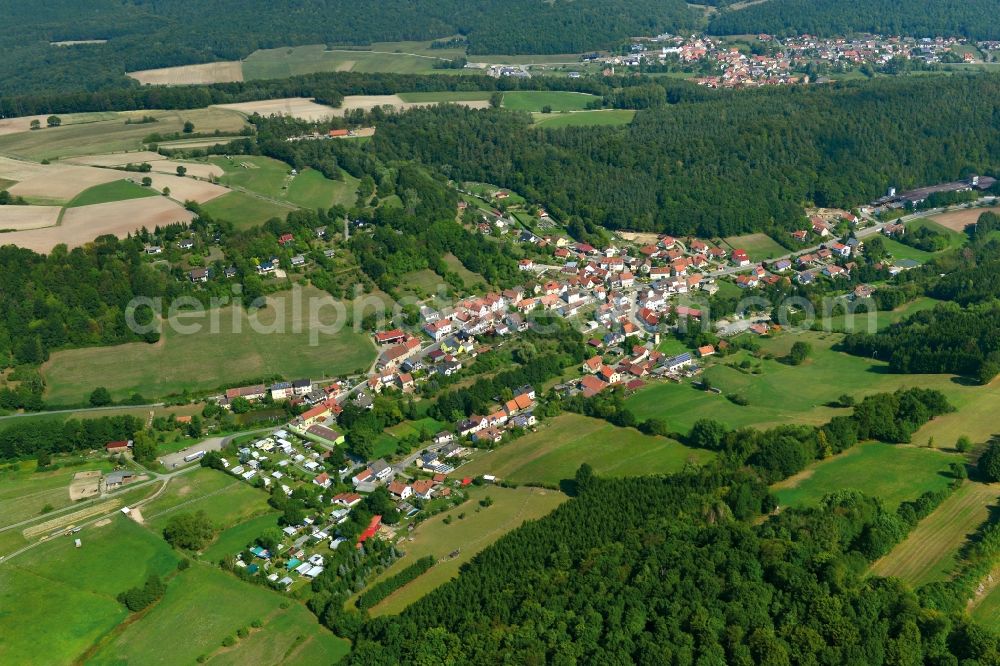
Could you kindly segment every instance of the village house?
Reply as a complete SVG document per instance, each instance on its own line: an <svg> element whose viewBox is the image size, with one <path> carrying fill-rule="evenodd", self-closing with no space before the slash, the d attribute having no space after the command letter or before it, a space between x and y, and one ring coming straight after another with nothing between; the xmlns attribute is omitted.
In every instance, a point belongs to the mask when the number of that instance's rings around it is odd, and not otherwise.
<svg viewBox="0 0 1000 666"><path fill-rule="evenodd" d="M189 278L192 283L202 283L207 282L210 276L210 272L208 268L197 268L190 271Z"/></svg>
<svg viewBox="0 0 1000 666"><path fill-rule="evenodd" d="M744 267L750 265L750 261L747 252L742 249L735 249L732 253L731 260L734 265L740 267Z"/></svg>
<svg viewBox="0 0 1000 666"><path fill-rule="evenodd" d="M412 487L404 482L398 481L394 481L387 486L387 488L390 494L402 500L408 499L413 493Z"/></svg>
<svg viewBox="0 0 1000 666"><path fill-rule="evenodd" d="M446 319L442 319L431 323L426 324L423 328L424 332L436 341L440 341L453 332L452 322Z"/></svg>

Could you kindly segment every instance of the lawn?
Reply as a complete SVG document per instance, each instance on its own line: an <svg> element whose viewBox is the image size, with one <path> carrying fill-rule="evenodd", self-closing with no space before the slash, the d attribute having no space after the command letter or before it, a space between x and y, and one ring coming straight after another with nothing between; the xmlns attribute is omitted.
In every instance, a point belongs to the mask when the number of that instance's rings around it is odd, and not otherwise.
<svg viewBox="0 0 1000 666"><path fill-rule="evenodd" d="M229 157L214 156L208 161L226 171L220 179L222 184L261 195L267 199L263 201L256 198L241 204L239 210L229 214L239 214L244 218L252 216L252 206L264 205L263 211L253 217L262 221L274 216L287 214L287 210L281 210L282 203L305 208L331 208L334 204L353 205L359 180L342 171L344 179L337 181L328 179L319 172L308 168L293 177L291 167L281 161L266 157L237 155ZM223 205L235 206L235 199L231 194L209 202L208 206L228 198L234 199L232 203L223 201L217 208Z"/></svg>
<svg viewBox="0 0 1000 666"><path fill-rule="evenodd" d="M909 316L918 312L931 309L941 301L933 298L924 296L904 304L893 310L878 310L873 300L868 303L876 311L874 315L874 324L876 329L881 329L898 322ZM846 332L863 331L868 330L870 316L862 306L858 305L856 311L850 319L847 314L830 318L828 325L829 330Z"/></svg>
<svg viewBox="0 0 1000 666"><path fill-rule="evenodd" d="M146 111L115 114L110 119L78 124L65 124L59 127L0 136L0 153L36 161L69 157L137 150L143 147L143 139L154 132L163 135L181 132L186 121L194 122L196 132L211 133L216 130L235 135L248 124L242 115L226 109L209 108L205 109L163 111ZM157 123L125 124L127 116L140 117L145 115L156 117Z"/></svg>
<svg viewBox="0 0 1000 666"><path fill-rule="evenodd" d="M493 93L490 91L442 91L440 92L413 92L399 93L398 95L404 102L411 103L427 103L450 102L479 101L488 101Z"/></svg>
<svg viewBox="0 0 1000 666"><path fill-rule="evenodd" d="M686 433L699 418L714 418L733 428L748 426L768 427L786 423L821 424L838 414L847 414L848 410L828 405L846 393L858 399L874 393L887 392L916 385L941 390L957 408L973 407L981 412L975 422L984 429L992 426L988 416L990 399L1000 390L1000 381L988 387L971 386L948 375L910 375L889 373L885 362L834 351L831 347L842 339L841 333L801 332L781 334L772 339L761 339L762 350L780 358L786 355L794 341L801 340L812 345L812 353L805 363L799 366L788 365L776 360L758 360L743 352L727 357L710 357L705 373L712 386L722 390L723 395L705 392L695 388L691 382L678 383L654 382L625 401L640 420L654 417L663 419L675 430ZM922 443L946 419L964 419L961 412L939 417L920 430L913 441ZM753 374L729 367L727 363L738 363L749 358L753 366L761 366L761 374ZM749 406L737 406L723 396L730 393L741 394L749 401ZM945 440L935 434L937 446L953 446L955 438Z"/></svg>
<svg viewBox="0 0 1000 666"><path fill-rule="evenodd" d="M176 514L203 511L217 528L224 529L261 514L269 512L266 493L227 473L208 468L199 468L194 471L171 479L163 493L142 507L142 513L147 524L154 530L159 530Z"/></svg>
<svg viewBox="0 0 1000 666"><path fill-rule="evenodd" d="M157 344L131 343L116 346L68 350L55 353L42 369L47 383L47 400L54 405L84 402L99 378L117 400L137 392L149 398L188 391L207 391L270 375L280 375L290 379L305 377L316 379L344 374L369 365L376 354L368 335L345 325L331 334L315 330L315 344L311 341L310 298L330 298L314 288L304 288L301 307L296 308L290 291L269 296L271 306L251 318L245 310L235 317L231 307L213 311L200 320L203 330L187 335L168 326ZM318 321L334 330L337 319L330 306L315 314ZM212 317L218 317L217 333L211 331ZM195 319L187 319L187 323L200 323Z"/></svg>
<svg viewBox="0 0 1000 666"><path fill-rule="evenodd" d="M535 482L553 484L572 478L582 463L589 463L598 474L610 476L636 476L677 472L688 460L705 461L712 455L705 451L690 449L673 440L645 435L633 429L619 428L604 421L568 413L559 416L541 425L536 432L524 436L495 450L479 454L469 463L459 468L463 477L490 474L515 483Z"/></svg>
<svg viewBox="0 0 1000 666"><path fill-rule="evenodd" d="M163 539L122 516L116 516L110 525L99 528L88 528L78 534L83 546L78 550L70 538L53 539L0 566L0 624L3 628L4 640L0 641L0 663L13 664L48 663L72 663L83 655L90 646L125 619L127 611L115 598L120 592L142 583L151 572L164 576L176 568L178 557ZM39 661L40 646L44 646L44 660Z"/></svg>
<svg viewBox="0 0 1000 666"><path fill-rule="evenodd" d="M968 539L982 523L989 519L990 506L994 505L1000 492L1000 486L968 482L947 499L915 528L906 539L873 565L872 573L900 578L914 587L946 579L956 562L958 552Z"/></svg>
<svg viewBox="0 0 1000 666"><path fill-rule="evenodd" d="M924 263L935 255L932 253L923 251L909 246L890 238L883 238L884 245L886 250L891 257L896 260L907 259L911 259L920 263Z"/></svg>
<svg viewBox="0 0 1000 666"><path fill-rule="evenodd" d="M216 198L202 205L202 209L214 218L229 221L239 228L246 228L259 225L272 218L284 219L292 208L241 192L234 191Z"/></svg>
<svg viewBox="0 0 1000 666"><path fill-rule="evenodd" d="M633 119L635 114L635 110L622 110L613 109L609 110L599 110L544 114L539 113L533 114L534 121L537 126L548 128L575 127L584 126L620 126L629 124Z"/></svg>
<svg viewBox="0 0 1000 666"><path fill-rule="evenodd" d="M227 556L235 555L267 530L277 528L277 513L267 513L235 524L219 533L214 542L201 553L201 559L215 563Z"/></svg>
<svg viewBox="0 0 1000 666"><path fill-rule="evenodd" d="M300 637L317 641L329 647L326 663L338 660L347 652L347 645L322 628L305 607L293 601L283 610L284 596L261 587L242 582L233 576L207 565L195 565L172 580L163 598L137 622L127 626L103 646L88 663L99 664L161 664L194 663L200 655L218 655L230 663L299 663L288 654ZM223 639L228 636L235 637L237 629L250 626L256 619L264 623L263 627L227 650L221 647ZM192 614L193 609L211 609L211 612ZM164 650L165 643L169 643L170 649Z"/></svg>
<svg viewBox="0 0 1000 666"><path fill-rule="evenodd" d="M433 567L371 609L373 616L399 613L407 606L456 576L461 566L505 534L515 529L528 520L538 519L548 514L568 498L560 492L525 487L514 489L495 487L478 487L470 490L470 500L459 507L433 517L419 524L408 538L398 544L406 554L390 566L377 580L394 575L421 557L432 555L439 560ZM480 507L479 501L488 495L494 501L489 507ZM460 553L454 558L447 557L457 549ZM443 522L447 516L451 516L450 525ZM459 520L458 515L463 513L465 517Z"/></svg>
<svg viewBox="0 0 1000 666"><path fill-rule="evenodd" d="M971 614L974 620L989 630L996 632L1000 632L1000 585L994 584L991 592L977 603L973 609Z"/></svg>
<svg viewBox="0 0 1000 666"><path fill-rule="evenodd" d="M444 261L449 270L453 271L459 275L467 288L477 285L487 285L486 279L482 275L473 272L466 268L458 258L449 252L444 255Z"/></svg>
<svg viewBox="0 0 1000 666"><path fill-rule="evenodd" d="M813 464L804 471L777 484L772 488L781 506L798 506L817 505L826 494L839 490L854 489L879 498L891 509L895 509L902 501L914 499L926 491L944 489L952 480L947 471L949 463L962 460L959 456L932 449L870 442L857 445L841 454Z"/></svg>
<svg viewBox="0 0 1000 666"><path fill-rule="evenodd" d="M504 93L502 106L508 109L521 111L540 112L547 106L554 112L585 110L591 102L599 100L598 96L582 93L559 91L515 91Z"/></svg>
<svg viewBox="0 0 1000 666"><path fill-rule="evenodd" d="M69 485L74 475L78 472L96 470L105 472L112 470L112 465L104 459L95 459L80 465L66 466L54 471L39 473L35 471L35 461L24 461L19 464L22 469L18 471L7 469L0 470L0 527L9 525L41 515L43 507L50 506L55 510L72 505L69 496ZM0 553L5 552L0 547Z"/></svg>
<svg viewBox="0 0 1000 666"><path fill-rule="evenodd" d="M159 196L159 192L151 188L142 186L124 179L95 186L83 191L75 197L67 204L68 208L148 197Z"/></svg>
<svg viewBox="0 0 1000 666"><path fill-rule="evenodd" d="M923 218L907 223L907 229L909 232L921 228L926 228L944 235L948 240L948 246L944 249L956 249L961 247L968 242L968 238L964 233L948 228L937 222L932 218Z"/></svg>
<svg viewBox="0 0 1000 666"><path fill-rule="evenodd" d="M722 241L732 249L744 249L752 262L758 262L788 254L789 251L764 233L755 233L746 235L726 237Z"/></svg>

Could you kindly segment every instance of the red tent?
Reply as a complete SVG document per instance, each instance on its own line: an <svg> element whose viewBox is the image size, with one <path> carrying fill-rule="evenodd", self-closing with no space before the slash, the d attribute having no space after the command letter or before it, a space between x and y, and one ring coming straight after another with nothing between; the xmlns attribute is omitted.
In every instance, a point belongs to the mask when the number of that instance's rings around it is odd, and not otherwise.
<svg viewBox="0 0 1000 666"><path fill-rule="evenodd" d="M360 548L363 542L375 535L379 528L381 523L381 515L376 515L372 517L369 525L358 538L357 548Z"/></svg>

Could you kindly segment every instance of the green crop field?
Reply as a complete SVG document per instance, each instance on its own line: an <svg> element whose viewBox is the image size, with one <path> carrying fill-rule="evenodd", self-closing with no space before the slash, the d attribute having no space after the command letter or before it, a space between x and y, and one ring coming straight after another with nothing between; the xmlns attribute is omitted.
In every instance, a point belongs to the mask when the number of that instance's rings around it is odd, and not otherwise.
<svg viewBox="0 0 1000 666"><path fill-rule="evenodd" d="M74 475L78 472L96 470L104 472L112 470L112 465L105 459L93 459L78 465L67 466L65 461L58 460L64 466L57 470L39 473L35 471L36 466L35 461L25 461L18 464L22 468L16 471L10 468L0 469L0 528L9 525L41 515L44 507L49 506L53 509L59 509L72 505L69 495L69 486ZM0 546L0 555L5 551Z"/></svg>
<svg viewBox="0 0 1000 666"><path fill-rule="evenodd" d="M99 185L86 189L75 197L67 204L68 208L141 198L159 196L159 192L151 188L142 186L124 179Z"/></svg>
<svg viewBox="0 0 1000 666"><path fill-rule="evenodd" d="M580 111L586 109L589 103L601 99L596 96L584 93L557 91L516 91L504 93L502 106L508 109L533 112L540 112L546 106L551 107L552 112L571 111Z"/></svg>
<svg viewBox="0 0 1000 666"><path fill-rule="evenodd" d="M269 512L266 493L227 473L212 469L202 468L170 480L165 491L142 508L144 519L153 529L160 529L176 514L203 511L217 528L227 528L253 517Z"/></svg>
<svg viewBox="0 0 1000 666"><path fill-rule="evenodd" d="M113 115L112 119L76 124L67 124L59 127L0 136L0 153L31 160L52 159L142 149L144 138L153 133L164 135L182 131L185 121L192 121L195 125L195 131L210 133L216 131L234 134L246 126L245 118L238 113L227 109L209 108L188 110L131 112ZM155 116L157 123L125 124L125 120L130 116L140 117L144 115Z"/></svg>
<svg viewBox="0 0 1000 666"><path fill-rule="evenodd" d="M121 591L141 584L151 572L164 576L175 569L178 557L161 537L122 516L116 516L110 525L99 528L87 528L77 535L83 545L78 550L68 536L52 539L0 566L0 623L4 628L4 638L0 642L0 663L11 664L56 663L69 664L83 656L90 646L125 619L127 611L115 598Z"/></svg>
<svg viewBox="0 0 1000 666"><path fill-rule="evenodd" d="M201 553L200 558L214 563L227 556L233 556L266 531L277 527L277 513L267 513L235 524L219 533L214 542Z"/></svg>
<svg viewBox="0 0 1000 666"><path fill-rule="evenodd" d="M779 334L775 339L761 339L762 350L780 358L786 355L794 342L800 340L810 343L813 350L806 363L793 367L776 360L757 360L744 353L722 358L710 358L705 373L712 386L721 389L723 395L705 392L695 388L691 382L677 384L666 382L653 383L626 399L626 404L640 420L654 417L663 419L677 432L687 432L697 419L714 418L732 428L748 426L769 427L785 423L822 424L835 415L849 413L844 409L828 406L845 393L858 399L874 393L889 392L914 385L913 376L888 373L887 363L834 351L831 347L843 338L840 333L803 332ZM919 385L941 390L960 411L937 418L918 432L913 441L923 443L945 419L957 418L963 421L966 406L975 408L979 414L966 426L975 425L987 428L991 426L987 416L990 398L1000 389L1000 382L984 387L956 381L949 375L921 375ZM726 363L737 363L748 358L763 369L760 374L751 374L729 367ZM723 396L729 393L742 394L750 404L738 407ZM935 436L937 446L952 446L955 440Z"/></svg>
<svg viewBox="0 0 1000 666"><path fill-rule="evenodd" d="M373 43L369 50L351 49L327 49L325 45L311 45L295 47L257 50L243 61L243 72L245 80L285 78L292 76L317 72L353 71L360 72L387 72L409 74L454 73L462 70L437 70L433 68L434 63L464 56L464 49L430 49L430 42L398 42L394 43Z"/></svg>
<svg viewBox="0 0 1000 666"><path fill-rule="evenodd" d="M790 252L764 233L756 233L739 236L725 237L723 241L733 249L744 249L752 262L758 262L787 254Z"/></svg>
<svg viewBox="0 0 1000 666"><path fill-rule="evenodd" d="M1000 486L968 482L947 499L915 528L906 539L873 565L872 572L879 575L898 577L915 587L935 581L945 580L954 566L958 552L980 525L989 519L990 509L1000 495Z"/></svg>
<svg viewBox="0 0 1000 666"><path fill-rule="evenodd" d="M42 371L47 383L47 399L54 404L83 403L97 384L107 387L115 398L125 398L135 391L147 397L167 395L185 390L202 391L269 375L319 378L334 376L369 366L376 353L369 337L346 326L334 334L317 334L315 345L311 344L309 298L326 298L315 288L302 289L302 307L295 311L290 291L269 296L271 306L251 316L245 311L240 313L234 327L232 307L206 313L201 331L186 335L168 326L157 344L131 343L116 346L69 350L54 353ZM334 315L329 307L316 315L321 323L332 324ZM211 332L210 315L218 317L218 333Z"/></svg>
<svg viewBox="0 0 1000 666"><path fill-rule="evenodd" d="M541 425L538 430L492 451L482 453L460 469L462 474L468 476L490 474L515 483L541 482L554 484L573 477L580 465L586 461L599 474L610 476L634 476L675 472L689 460L704 461L712 456L709 452L690 449L673 440L645 435L633 429L619 428L603 421L573 414L563 414Z"/></svg>
<svg viewBox="0 0 1000 666"><path fill-rule="evenodd" d="M532 114L536 125L547 128L590 126L619 126L628 124L634 119L635 110L624 110L610 109L606 110L580 111L564 113L556 113L546 114L538 113Z"/></svg>
<svg viewBox="0 0 1000 666"><path fill-rule="evenodd" d="M895 509L902 501L915 499L925 491L943 489L953 480L947 471L949 463L964 459L959 456L933 449L870 442L857 445L841 454L813 464L804 471L777 484L773 488L781 506L795 506L816 505L826 494L843 489L854 489L882 499L888 508Z"/></svg>
<svg viewBox="0 0 1000 666"><path fill-rule="evenodd" d="M399 93L398 97L408 103L426 103L449 102L482 101L488 101L493 93L489 91L441 91L439 92L411 92Z"/></svg>
<svg viewBox="0 0 1000 666"><path fill-rule="evenodd" d="M568 498L560 492L528 487L513 489L497 487L479 487L470 489L470 500L460 506L433 517L419 524L406 540L399 544L406 554L390 566L377 580L394 575L421 557L432 555L439 560L433 567L371 609L373 616L399 613L407 606L457 575L460 566L505 534L520 526L523 522L544 517ZM478 501L488 496L494 501L489 507L481 507ZM460 551L456 557L447 557L456 550ZM450 524L443 523L447 516L451 516ZM460 520L457 516L463 513L465 517Z"/></svg>
<svg viewBox="0 0 1000 666"><path fill-rule="evenodd" d="M296 651L296 642L319 641L328 651L325 664L338 660L347 652L347 644L319 626L314 616L303 606L293 601L285 610L280 607L287 597L261 587L245 583L231 575L206 565L195 565L178 575L171 581L163 598L138 621L126 626L106 643L88 663L97 664L161 664L194 663L199 656L217 654L229 663L302 663L287 653ZM264 626L226 650L220 645L226 636L236 636L237 629L250 626L254 620L260 620ZM192 616L191 610L205 607L212 611ZM315 660L315 653L310 649L308 653ZM170 650L164 650L165 643L170 645Z"/></svg>

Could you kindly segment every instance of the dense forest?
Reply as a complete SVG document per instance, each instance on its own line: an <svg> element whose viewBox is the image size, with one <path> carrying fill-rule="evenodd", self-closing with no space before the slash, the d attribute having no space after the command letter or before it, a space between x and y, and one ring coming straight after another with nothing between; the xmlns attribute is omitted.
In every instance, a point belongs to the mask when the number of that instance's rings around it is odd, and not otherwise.
<svg viewBox="0 0 1000 666"><path fill-rule="evenodd" d="M1000 26L994 18L1000 14L1000 0L769 0L751 4L739 10L722 11L709 24L708 32L720 35L766 33L782 36L805 34L828 36L865 32L922 37L961 36L977 40L1000 40Z"/></svg>
<svg viewBox="0 0 1000 666"><path fill-rule="evenodd" d="M276 3L259 0L172 0L166 3L143 0L56 0L42 4L11 2L0 4L0 45L7 55L0 67L0 94L43 91L93 91L125 84L124 73L145 69L244 58L256 49L306 44L363 45L384 41L427 40L463 34L470 53L521 53L526 54L573 53L610 46L631 36L694 28L696 15L680 0L559 0L552 2L522 0L462 2L458 0L304 0ZM108 40L104 43L51 47L50 41Z"/></svg>
<svg viewBox="0 0 1000 666"><path fill-rule="evenodd" d="M603 226L713 237L753 230L788 229L803 222L803 203L849 208L877 197L890 185L903 189L964 177L970 173L994 173L1000 166L1000 76L956 76L945 78L882 79L861 84L799 88L772 88L699 98L693 94L672 103L668 94L660 106L639 112L628 128L532 128L529 117L500 110L475 111L453 106L416 110L382 123L370 146L383 158L414 159L436 166L451 178L492 182L516 190L562 219L580 218Z"/></svg>
<svg viewBox="0 0 1000 666"><path fill-rule="evenodd" d="M925 293L944 302L931 309L917 313L874 334L859 333L847 336L842 345L847 352L888 361L891 371L901 373L954 373L986 383L1000 373L1000 300L1000 241L991 239L1000 220L996 214L988 212L981 215L978 224L968 230L973 242L956 260L962 262L938 277L936 265L915 276L919 288Z"/></svg>
<svg viewBox="0 0 1000 666"><path fill-rule="evenodd" d="M829 495L817 509L786 511L757 527L734 517L736 506L753 506L757 512L770 510L766 487L750 475L701 469L668 477L615 480L596 478L585 465L574 482L579 496L540 521L528 523L473 559L458 577L397 615L374 619L361 627L349 664L429 663L682 664L918 664L997 663L997 639L968 624L961 616L923 608L914 593L898 581L865 577L872 539L898 518L877 501L852 491Z"/></svg>

